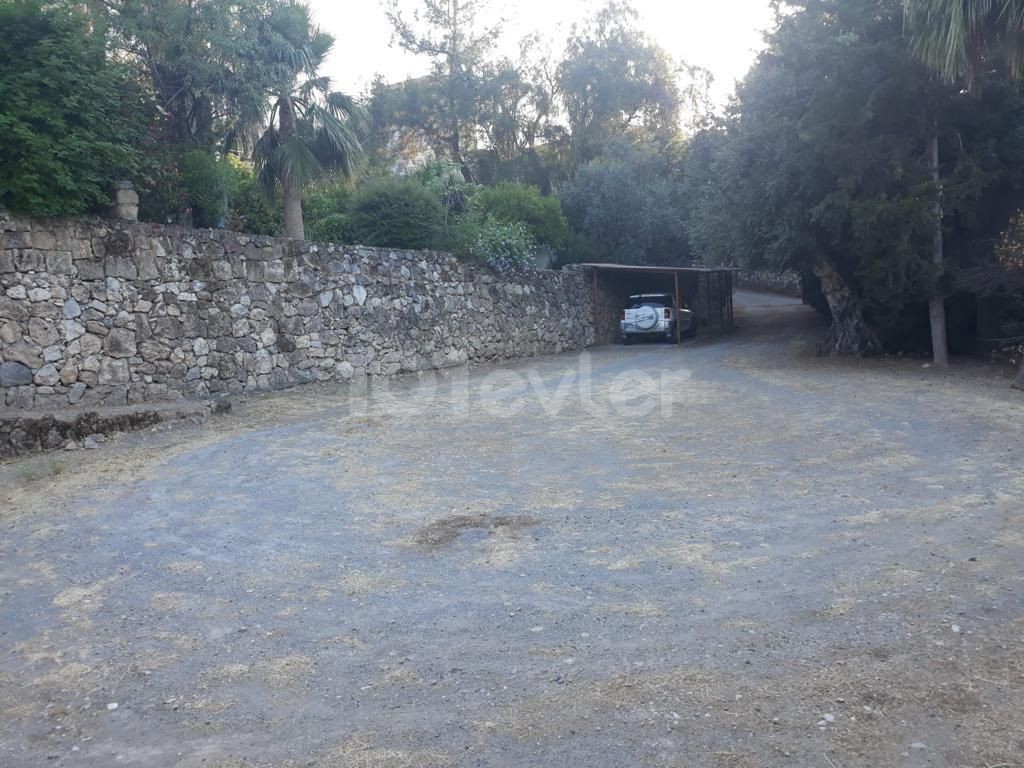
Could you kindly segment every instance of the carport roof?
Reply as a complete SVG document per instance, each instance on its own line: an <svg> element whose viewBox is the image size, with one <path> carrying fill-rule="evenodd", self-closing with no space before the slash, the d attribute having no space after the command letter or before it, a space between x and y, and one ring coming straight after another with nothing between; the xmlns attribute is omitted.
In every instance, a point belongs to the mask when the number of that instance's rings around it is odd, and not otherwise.
<svg viewBox="0 0 1024 768"><path fill-rule="evenodd" d="M666 266L652 266L630 265L610 263L582 263L578 266L590 268L597 270L657 273L697 273L730 272L737 270L732 267L714 267L694 266L688 267Z"/></svg>

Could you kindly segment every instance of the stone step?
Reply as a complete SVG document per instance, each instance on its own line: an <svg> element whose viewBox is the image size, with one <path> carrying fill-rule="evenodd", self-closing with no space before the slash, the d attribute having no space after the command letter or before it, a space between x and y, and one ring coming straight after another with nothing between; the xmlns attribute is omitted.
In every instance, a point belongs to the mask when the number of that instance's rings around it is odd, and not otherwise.
<svg viewBox="0 0 1024 768"><path fill-rule="evenodd" d="M96 408L84 411L55 410L51 411L39 411L16 409L0 409L0 459L40 452L72 448L90 447L114 433L135 431L168 422L187 420L197 424L213 415L231 412L231 401L227 399Z"/></svg>

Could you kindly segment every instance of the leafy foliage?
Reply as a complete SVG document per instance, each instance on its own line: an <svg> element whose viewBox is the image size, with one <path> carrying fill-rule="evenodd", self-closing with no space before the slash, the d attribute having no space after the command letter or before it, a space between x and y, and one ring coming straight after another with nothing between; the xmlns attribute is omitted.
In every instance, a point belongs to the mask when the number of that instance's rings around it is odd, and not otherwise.
<svg viewBox="0 0 1024 768"><path fill-rule="evenodd" d="M330 79L318 73L334 44L334 39L313 25L308 6L295 0L273 7L260 26L259 49L264 54L259 69L269 82L268 91L271 101L269 121L254 145L253 155L258 177L269 197L273 195L279 183L283 192L285 228L287 236L302 239L304 234L301 200L302 187L331 171L346 178L354 174L362 158L360 138L364 120L363 110L350 96L330 90Z"/></svg>
<svg viewBox="0 0 1024 768"><path fill-rule="evenodd" d="M628 2L611 0L582 25L574 27L562 51L538 33L522 39L518 57L487 58L501 25L487 26L482 19L487 4L481 1L391 0L391 17L398 42L409 51L431 59L431 74L389 86L375 81L371 95L374 152L381 167L403 172L432 156L458 164L467 180L490 184L509 180L538 186L546 196L571 177L580 164L598 157L611 140L627 135L641 141L656 136L665 141L674 139L680 131L680 111L686 108L688 125L703 125L710 105L708 72L674 61L636 27L636 12ZM412 21L399 5L415 3L419 8Z"/></svg>
<svg viewBox="0 0 1024 768"><path fill-rule="evenodd" d="M222 225L227 214L228 200L228 188L230 169L225 162L220 161L210 154L201 150L191 150L182 157L179 166L183 187L189 201L194 226L203 227L216 227Z"/></svg>
<svg viewBox="0 0 1024 768"><path fill-rule="evenodd" d="M144 132L150 109L122 66L107 59L102 36L90 30L88 19L79 11L50 7L35 0L15 0L0 5L0 111L0 133L3 137L3 150L0 154L0 206L35 215L77 215L108 203L112 182L119 177L131 178L140 165L140 156L135 146Z"/></svg>
<svg viewBox="0 0 1024 768"><path fill-rule="evenodd" d="M555 63L550 52L541 50L538 35L527 37L522 43L518 62L506 57L487 64L482 68L478 102L477 120L487 137L487 144L496 157L503 161L511 161L521 154L533 151L538 143L560 138L562 132L551 124L550 118L556 107Z"/></svg>
<svg viewBox="0 0 1024 768"><path fill-rule="evenodd" d="M666 54L635 28L636 11L613 0L584 28L576 31L569 41L565 58L559 69L559 86L563 97L575 155L581 163L594 159L611 139L633 131L653 135L674 136L678 129L680 97L672 65Z"/></svg>
<svg viewBox="0 0 1024 768"><path fill-rule="evenodd" d="M340 244L352 243L356 241L355 229L350 216L344 213L330 213L309 222L306 229L308 239L320 242L326 242Z"/></svg>
<svg viewBox="0 0 1024 768"><path fill-rule="evenodd" d="M678 151L672 148L659 148L650 144L636 145L622 138L608 146L603 156L581 167L574 178L561 192L562 205L573 228L593 242L601 244L608 260L633 264L677 264L687 262L689 255L686 237Z"/></svg>
<svg viewBox="0 0 1024 768"><path fill-rule="evenodd" d="M351 200L350 218L354 240L363 245L411 249L427 249L437 246L441 234L445 211L439 199L421 184L413 180L393 178L381 178L368 183L358 190Z"/></svg>
<svg viewBox="0 0 1024 768"><path fill-rule="evenodd" d="M269 3L264 0L236 0L226 3L215 0L105 0L101 3L87 3L99 34L108 32L120 56L138 62L149 81L166 124L166 138L182 151L193 148L211 150L228 148L243 125L259 119L265 106L262 89L264 84L252 67L253 56L257 49L258 21Z"/></svg>
<svg viewBox="0 0 1024 768"><path fill-rule="evenodd" d="M418 127L432 139L435 149L444 148L444 157L462 168L468 181L472 180L472 171L467 163L466 150L474 145L473 120L477 110L480 71L487 52L500 33L500 25L485 25L481 18L487 6L487 0L422 0L422 8L410 19L402 10L397 0L390 0L388 15L398 42L406 51L429 58L432 66L430 75L415 93L426 97L432 107L429 120L421 120Z"/></svg>
<svg viewBox="0 0 1024 768"><path fill-rule="evenodd" d="M229 202L227 227L233 230L255 234L281 236L284 231L283 214L280 205L268 202L256 178L252 164L241 160L233 155L228 155L224 161L227 167L225 183Z"/></svg>
<svg viewBox="0 0 1024 768"><path fill-rule="evenodd" d="M515 183L504 183L496 186L482 188L473 199L473 209L486 217L509 223L523 223L536 243L549 246L557 252L565 247L569 234L569 227L557 198L542 196L537 188Z"/></svg>
<svg viewBox="0 0 1024 768"><path fill-rule="evenodd" d="M436 160L417 169L410 177L435 194L444 207L446 214L445 221L446 227L452 217L464 213L469 209L470 201L478 190L478 186L471 182L466 181L463 171L457 164L442 160Z"/></svg>
<svg viewBox="0 0 1024 768"><path fill-rule="evenodd" d="M693 250L711 262L804 271L821 268L840 277L863 304L865 318L891 347L903 348L916 342L905 333L920 327L912 318L923 317L922 303L932 292L936 274L931 263L934 188L926 164L927 140L940 114L944 208L953 244L990 225L988 195L1007 191L999 185L1020 183L1004 159L1020 152L1022 138L1013 127L1021 118L1019 93L1000 92L1002 120L992 122L971 96L943 86L912 58L903 31L903 6L896 0L810 0L793 4L780 18L768 46L740 89L734 111L724 125L697 138L686 163L688 230Z"/></svg>
<svg viewBox="0 0 1024 768"><path fill-rule="evenodd" d="M489 215L478 212L473 212L462 217L458 224L456 232L456 254L483 262L500 271L525 268L531 266L536 252L536 243L527 226L523 222L503 221Z"/></svg>
<svg viewBox="0 0 1024 768"><path fill-rule="evenodd" d="M905 0L908 20L912 31L912 49L921 60L951 82L964 81L972 87L979 69L983 69L986 61L1001 60L1016 78L1024 74L1024 4L1019 0Z"/></svg>
<svg viewBox="0 0 1024 768"><path fill-rule="evenodd" d="M350 182L344 179L332 178L323 183L318 184L306 190L303 197L303 205L307 237L315 241L339 243L352 243L354 236L350 217L348 212L352 196L352 187Z"/></svg>

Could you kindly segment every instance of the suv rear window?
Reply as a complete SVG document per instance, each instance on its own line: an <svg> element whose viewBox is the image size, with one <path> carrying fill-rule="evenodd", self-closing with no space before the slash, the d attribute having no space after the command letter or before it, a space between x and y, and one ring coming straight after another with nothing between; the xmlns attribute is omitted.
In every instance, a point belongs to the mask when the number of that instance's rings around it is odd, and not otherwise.
<svg viewBox="0 0 1024 768"><path fill-rule="evenodd" d="M658 308L665 307L672 307L674 303L673 297L666 295L650 296L640 298L631 298L627 307L629 309L635 309L644 306L649 306Z"/></svg>

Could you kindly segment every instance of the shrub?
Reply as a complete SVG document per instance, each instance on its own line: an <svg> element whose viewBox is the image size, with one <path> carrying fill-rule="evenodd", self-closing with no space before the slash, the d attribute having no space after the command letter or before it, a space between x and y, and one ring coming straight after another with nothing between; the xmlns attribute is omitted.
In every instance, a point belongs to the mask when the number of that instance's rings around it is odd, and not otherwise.
<svg viewBox="0 0 1024 768"><path fill-rule="evenodd" d="M226 162L220 161L209 152L196 149L185 153L178 164L182 184L191 212L191 221L194 226L211 228L223 225L227 214L229 177L231 169Z"/></svg>
<svg viewBox="0 0 1024 768"><path fill-rule="evenodd" d="M409 249L424 249L436 247L439 239L445 214L444 208L436 196L422 185L413 180L392 178L383 178L371 182L356 192L350 205L350 217L354 241L365 245Z"/></svg>
<svg viewBox="0 0 1024 768"><path fill-rule="evenodd" d="M569 227L558 200L551 197L543 197L537 188L515 183L504 183L496 186L483 188L473 198L473 210L502 222L523 222L536 242L545 244L557 251L564 249L569 237Z"/></svg>
<svg viewBox="0 0 1024 768"><path fill-rule="evenodd" d="M679 264L690 260L683 214L684 208L682 188L672 149L652 144L633 144L630 140L622 139L610 143L601 157L580 167L572 181L561 188L560 195L563 208L574 230L601 244L613 261L631 264Z"/></svg>
<svg viewBox="0 0 1024 768"><path fill-rule="evenodd" d="M303 198L303 209L307 239L324 242L341 243L354 243L354 233L349 211L352 195L351 185L347 181L339 180L330 180L305 191Z"/></svg>
<svg viewBox="0 0 1024 768"><path fill-rule="evenodd" d="M608 250L600 243L583 234L572 231L567 239L566 246L559 259L559 264L605 262L610 260Z"/></svg>
<svg viewBox="0 0 1024 768"><path fill-rule="evenodd" d="M458 255L474 259L487 264L500 271L532 266L536 250L536 243L527 226L521 222L508 222L477 213L469 213L460 218L455 231L455 250Z"/></svg>
<svg viewBox="0 0 1024 768"><path fill-rule="evenodd" d="M411 177L436 195L451 217L468 211L470 201L478 188L475 184L466 181L460 165L446 160L436 160L419 168Z"/></svg>
<svg viewBox="0 0 1024 768"><path fill-rule="evenodd" d="M106 56L103 35L92 30L84 13L61 6L52 8L34 0L10 0L0 4L0 111L0 132L3 148L0 152L0 206L16 211L39 215L75 215L109 204L113 181L120 177L132 178L140 160L135 146L144 131L144 123L149 114L146 103L120 64Z"/></svg>
<svg viewBox="0 0 1024 768"><path fill-rule="evenodd" d="M184 188L179 168L180 157L176 149L159 141L159 131L155 141L147 141L143 148L145 156L138 180L140 201L139 218L144 221L153 221L166 224L183 224L188 222L185 213L189 206L188 196Z"/></svg>
<svg viewBox="0 0 1024 768"><path fill-rule="evenodd" d="M252 164L240 160L233 156L228 156L227 161L229 169L227 184L229 200L228 225L231 230L253 234L277 236L283 234L283 212L280 202L270 204L256 179Z"/></svg>
<svg viewBox="0 0 1024 768"><path fill-rule="evenodd" d="M303 205L304 219L308 222L319 217L335 214L349 212L352 196L352 186L350 182L344 180L330 179L305 189L303 195Z"/></svg>
<svg viewBox="0 0 1024 768"><path fill-rule="evenodd" d="M329 213L306 223L306 235L307 239L320 242L340 244L350 244L356 241L351 217L345 213Z"/></svg>

